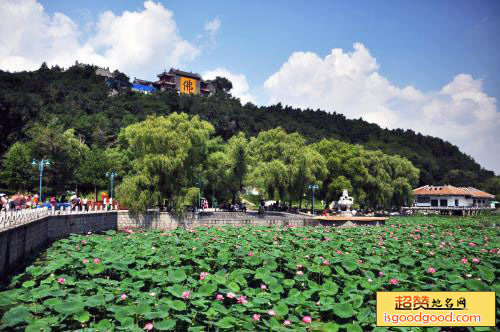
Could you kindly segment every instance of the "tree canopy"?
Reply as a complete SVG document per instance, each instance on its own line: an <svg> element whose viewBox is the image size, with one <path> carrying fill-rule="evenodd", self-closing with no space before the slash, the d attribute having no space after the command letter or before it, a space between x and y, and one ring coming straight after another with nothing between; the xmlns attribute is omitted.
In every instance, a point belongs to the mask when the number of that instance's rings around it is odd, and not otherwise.
<svg viewBox="0 0 500 332"><path fill-rule="evenodd" d="M187 205L196 204L196 198L206 192L216 193L218 199L236 201L246 184L258 189L262 197L268 199L279 199L289 203L298 202L299 208L310 184L315 184L322 188L319 196L328 201L338 198L341 190L354 188L354 194L362 206L381 208L406 205L411 198L412 186L418 180L418 170L407 160L398 156L391 156L378 151L368 151L359 146L331 140L324 140L310 146L303 137L296 133L289 134L280 128L264 131L249 141L242 132L225 142L214 136L214 129L211 124L196 117L190 118L185 114L174 113L168 116L150 117L144 121L130 125L121 131L119 138L121 153L129 156L132 167L117 189L118 199L132 211L141 211L166 204L177 210L182 210Z"/></svg>
<svg viewBox="0 0 500 332"><path fill-rule="evenodd" d="M71 188L89 190L94 187L91 174L83 175L80 166L84 163L94 163L97 175L105 168L119 169L120 178L134 169L129 150L120 148L122 130L151 116L163 117L174 113L194 116L213 125L211 137L226 142L241 132L249 142L247 163L254 166L246 172L259 172L264 179L255 185L272 191L284 199L300 196L300 183L316 181L322 184L321 190L324 194L329 186L335 190L350 183L354 191L361 182L353 173L367 174L377 180L392 175L393 159L382 158L382 166L376 166L381 157L375 151L391 156L400 156L411 162L419 171L417 182L393 181L403 199L408 185L444 184L473 186L499 195L494 173L484 169L469 156L463 153L455 146L438 138L422 135L409 130L388 130L360 119L352 120L337 112L294 108L277 104L268 106L242 105L240 100L229 95L233 84L223 77L215 80L219 92L209 97L182 95L169 91L146 95L130 92L127 75L117 72L115 84L95 74L95 66L63 68L57 66L50 68L44 65L38 71L14 73L0 71L0 154L4 163L13 157L6 154L16 141L29 146L30 158L53 158L54 165L47 169L47 185L57 191ZM294 142L307 148L302 152L310 156L302 161L287 159L283 156L274 160L264 159L258 164L252 164L253 155L273 152L264 152L252 142L259 134L278 127L289 135L298 134L304 142ZM340 161L337 157L311 147L323 140L344 142L352 150L353 160L343 160L341 164L350 166L341 169L334 178L311 172L306 179L296 178L284 186L279 178L284 176L290 181L295 170L309 168L305 161L316 158L314 151L320 154L326 163L329 172L335 170ZM227 151L210 140L207 144L207 155L216 152L224 153L211 157L230 164ZM366 201L384 203L385 198L368 197L371 183L368 179L359 195L367 194ZM2 173L10 175L0 177L0 185L13 190L12 173ZM87 155L88 150L95 154L102 150L110 159L102 157L92 161ZM222 195L232 195L224 187L221 182L212 189ZM110 96L111 88L119 88L119 94ZM206 172L201 172L202 181L208 183ZM363 154L365 161L361 162L356 153ZM32 186L36 186L36 177L32 177ZM384 187L378 187L379 191L389 191ZM375 173L365 173L366 169Z"/></svg>
<svg viewBox="0 0 500 332"><path fill-rule="evenodd" d="M197 190L196 182L201 178L202 166L206 158L208 141L214 130L212 125L195 117L189 119L188 115L174 113L168 116L151 116L142 122L133 124L123 129L120 135L120 141L131 157L132 171L124 177L123 181L117 188L117 193L122 202L132 210L143 211L149 207L158 206L163 206L165 200L178 211L184 206L194 202L190 199Z"/></svg>

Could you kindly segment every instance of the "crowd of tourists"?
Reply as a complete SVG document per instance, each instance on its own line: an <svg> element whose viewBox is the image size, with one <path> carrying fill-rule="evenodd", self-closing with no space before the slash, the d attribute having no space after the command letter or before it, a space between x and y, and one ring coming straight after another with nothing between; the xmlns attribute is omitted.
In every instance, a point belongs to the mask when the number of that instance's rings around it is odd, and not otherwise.
<svg viewBox="0 0 500 332"><path fill-rule="evenodd" d="M220 207L216 208L216 212L217 210L217 209L221 211L232 212L246 212L247 210L247 208L245 204L240 202L239 204L238 202L234 204L226 202L226 203L221 204Z"/></svg>
<svg viewBox="0 0 500 332"><path fill-rule="evenodd" d="M40 204L38 195L25 194L25 195L20 194L16 194L11 196L1 193L0 196L0 211L8 211L19 210L24 209L35 208Z"/></svg>
<svg viewBox="0 0 500 332"><path fill-rule="evenodd" d="M97 202L93 200L90 200L86 197L80 197L80 195L73 194L72 196L49 196L45 197L45 201L41 200L37 194L33 195L29 193L25 194L17 194L10 196L0 192L0 211L16 211L26 209L33 209L43 207L59 209L64 208L71 208L72 211L88 211L95 206L102 205L107 208L113 204L112 200L104 192L102 195L102 202Z"/></svg>

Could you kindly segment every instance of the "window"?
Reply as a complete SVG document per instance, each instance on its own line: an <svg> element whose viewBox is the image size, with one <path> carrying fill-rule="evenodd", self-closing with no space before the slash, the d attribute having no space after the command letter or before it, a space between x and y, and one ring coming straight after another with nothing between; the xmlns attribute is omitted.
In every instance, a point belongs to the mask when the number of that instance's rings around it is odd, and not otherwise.
<svg viewBox="0 0 500 332"><path fill-rule="evenodd" d="M458 207L459 205L459 200L457 199L455 199L455 206Z"/></svg>
<svg viewBox="0 0 500 332"><path fill-rule="evenodd" d="M429 203L430 201L430 197L426 196L417 196L417 203Z"/></svg>
<svg viewBox="0 0 500 332"><path fill-rule="evenodd" d="M431 206L433 207L437 207L438 205L438 200L436 199L432 199L431 202Z"/></svg>
<svg viewBox="0 0 500 332"><path fill-rule="evenodd" d="M446 199L441 199L440 202L440 206L442 207L446 207L448 204L448 200Z"/></svg>

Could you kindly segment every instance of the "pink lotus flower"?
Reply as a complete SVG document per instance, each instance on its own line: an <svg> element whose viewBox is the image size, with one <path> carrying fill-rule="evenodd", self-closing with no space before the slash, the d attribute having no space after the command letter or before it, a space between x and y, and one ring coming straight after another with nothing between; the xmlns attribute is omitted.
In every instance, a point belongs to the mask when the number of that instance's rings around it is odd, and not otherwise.
<svg viewBox="0 0 500 332"><path fill-rule="evenodd" d="M362 259L358 259L357 262L359 264L363 264L363 260Z"/></svg>
<svg viewBox="0 0 500 332"><path fill-rule="evenodd" d="M248 254L248 256L252 257L253 256L254 256L253 252L251 250Z"/></svg>
<svg viewBox="0 0 500 332"><path fill-rule="evenodd" d="M95 264L98 264L102 261L98 258L94 258L93 261Z"/></svg>
<svg viewBox="0 0 500 332"><path fill-rule="evenodd" d="M231 299L235 298L235 294L230 292L231 293L227 293L226 297Z"/></svg>
<svg viewBox="0 0 500 332"><path fill-rule="evenodd" d="M480 259L475 257L472 259L473 264L474 263L480 263Z"/></svg>
<svg viewBox="0 0 500 332"><path fill-rule="evenodd" d="M436 272L435 268L431 267L430 266L427 270L428 273L435 273Z"/></svg>
<svg viewBox="0 0 500 332"><path fill-rule="evenodd" d="M261 315L257 314L254 314L252 318L254 322L255 321L260 321L260 319Z"/></svg>
<svg viewBox="0 0 500 332"><path fill-rule="evenodd" d="M190 295L190 291L184 291L182 294L182 298L184 299L188 299Z"/></svg>
<svg viewBox="0 0 500 332"><path fill-rule="evenodd" d="M477 243L472 242L468 242L470 243L468 245L472 247L477 245L475 244Z"/></svg>
<svg viewBox="0 0 500 332"><path fill-rule="evenodd" d="M121 293L121 297L120 295L121 300L125 300L127 297L127 295L123 293L122 295Z"/></svg>
<svg viewBox="0 0 500 332"><path fill-rule="evenodd" d="M316 304L318 306L320 306L321 305L320 301L317 301Z"/></svg>
<svg viewBox="0 0 500 332"><path fill-rule="evenodd" d="M58 283L63 284L65 283L65 278L58 278L57 281Z"/></svg>
<svg viewBox="0 0 500 332"><path fill-rule="evenodd" d="M311 316L304 316L302 320L304 323L308 323L307 324L312 322L312 320Z"/></svg>
<svg viewBox="0 0 500 332"><path fill-rule="evenodd" d="M265 284L261 284L260 288L263 290L267 290L267 286Z"/></svg>
<svg viewBox="0 0 500 332"><path fill-rule="evenodd" d="M276 316L276 312L273 310L269 310L268 313L270 316Z"/></svg>
<svg viewBox="0 0 500 332"><path fill-rule="evenodd" d="M464 258L461 259L462 264L464 264L468 263L468 259L464 257Z"/></svg>
<svg viewBox="0 0 500 332"><path fill-rule="evenodd" d="M154 328L153 323L147 323L144 327L145 330L150 331Z"/></svg>
<svg viewBox="0 0 500 332"><path fill-rule="evenodd" d="M283 323L283 325L288 326L292 325L291 324L291 321L289 320L285 320Z"/></svg>
<svg viewBox="0 0 500 332"><path fill-rule="evenodd" d="M395 285L397 285L399 281L397 280L399 279L394 278L390 280L390 284Z"/></svg>
<svg viewBox="0 0 500 332"><path fill-rule="evenodd" d="M199 279L202 280L203 280L210 274L207 272L201 272L200 275Z"/></svg>
<svg viewBox="0 0 500 332"><path fill-rule="evenodd" d="M81 244L86 245L87 243L87 241L86 240L82 240L81 243Z"/></svg>
<svg viewBox="0 0 500 332"><path fill-rule="evenodd" d="M381 271L379 271L378 274L379 277L381 277L385 274Z"/></svg>
<svg viewBox="0 0 500 332"><path fill-rule="evenodd" d="M337 254L340 255L342 254L342 251L341 250L337 250Z"/></svg>
<svg viewBox="0 0 500 332"><path fill-rule="evenodd" d="M240 304L244 304L248 302L247 299L247 297L245 296L239 296L241 297L237 298L237 303Z"/></svg>
<svg viewBox="0 0 500 332"><path fill-rule="evenodd" d="M324 261L323 259L322 265L326 266L330 265L330 262L329 261L325 259Z"/></svg>
<svg viewBox="0 0 500 332"><path fill-rule="evenodd" d="M223 301L224 300L224 296L221 294L217 294L216 299L218 301Z"/></svg>
<svg viewBox="0 0 500 332"><path fill-rule="evenodd" d="M86 264L90 261L86 258L84 258L83 261L84 264Z"/></svg>
<svg viewBox="0 0 500 332"><path fill-rule="evenodd" d="M299 271L296 272L297 275L303 275L304 273L304 272L299 270Z"/></svg>

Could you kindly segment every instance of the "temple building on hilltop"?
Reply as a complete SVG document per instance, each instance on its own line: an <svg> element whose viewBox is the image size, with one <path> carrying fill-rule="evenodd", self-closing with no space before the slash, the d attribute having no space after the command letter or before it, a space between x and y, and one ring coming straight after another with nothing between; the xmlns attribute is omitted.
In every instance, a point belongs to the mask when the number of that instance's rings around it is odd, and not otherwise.
<svg viewBox="0 0 500 332"><path fill-rule="evenodd" d="M166 70L163 72L157 75L159 79L155 84L158 89L162 91L174 90L180 93L191 94L195 94L205 96L210 96L215 92L215 88L211 81L206 81L198 74L190 72L187 72L172 68L167 72Z"/></svg>
<svg viewBox="0 0 500 332"><path fill-rule="evenodd" d="M489 208L495 196L486 192L477 189L472 187L455 187L450 185L440 186L431 186L427 185L413 190L415 196L414 207L458 207L481 208Z"/></svg>
<svg viewBox="0 0 500 332"><path fill-rule="evenodd" d="M105 79L111 79L114 77L113 73L110 72L109 67L101 67L78 62L77 60L75 63L75 66L82 68L89 67L87 66L96 67L95 74L99 76L105 77Z"/></svg>
<svg viewBox="0 0 500 332"><path fill-rule="evenodd" d="M153 82L148 81L135 78L134 79L134 80L131 87L131 90L137 92L146 94L150 94L156 91L157 89L154 85L156 84Z"/></svg>

